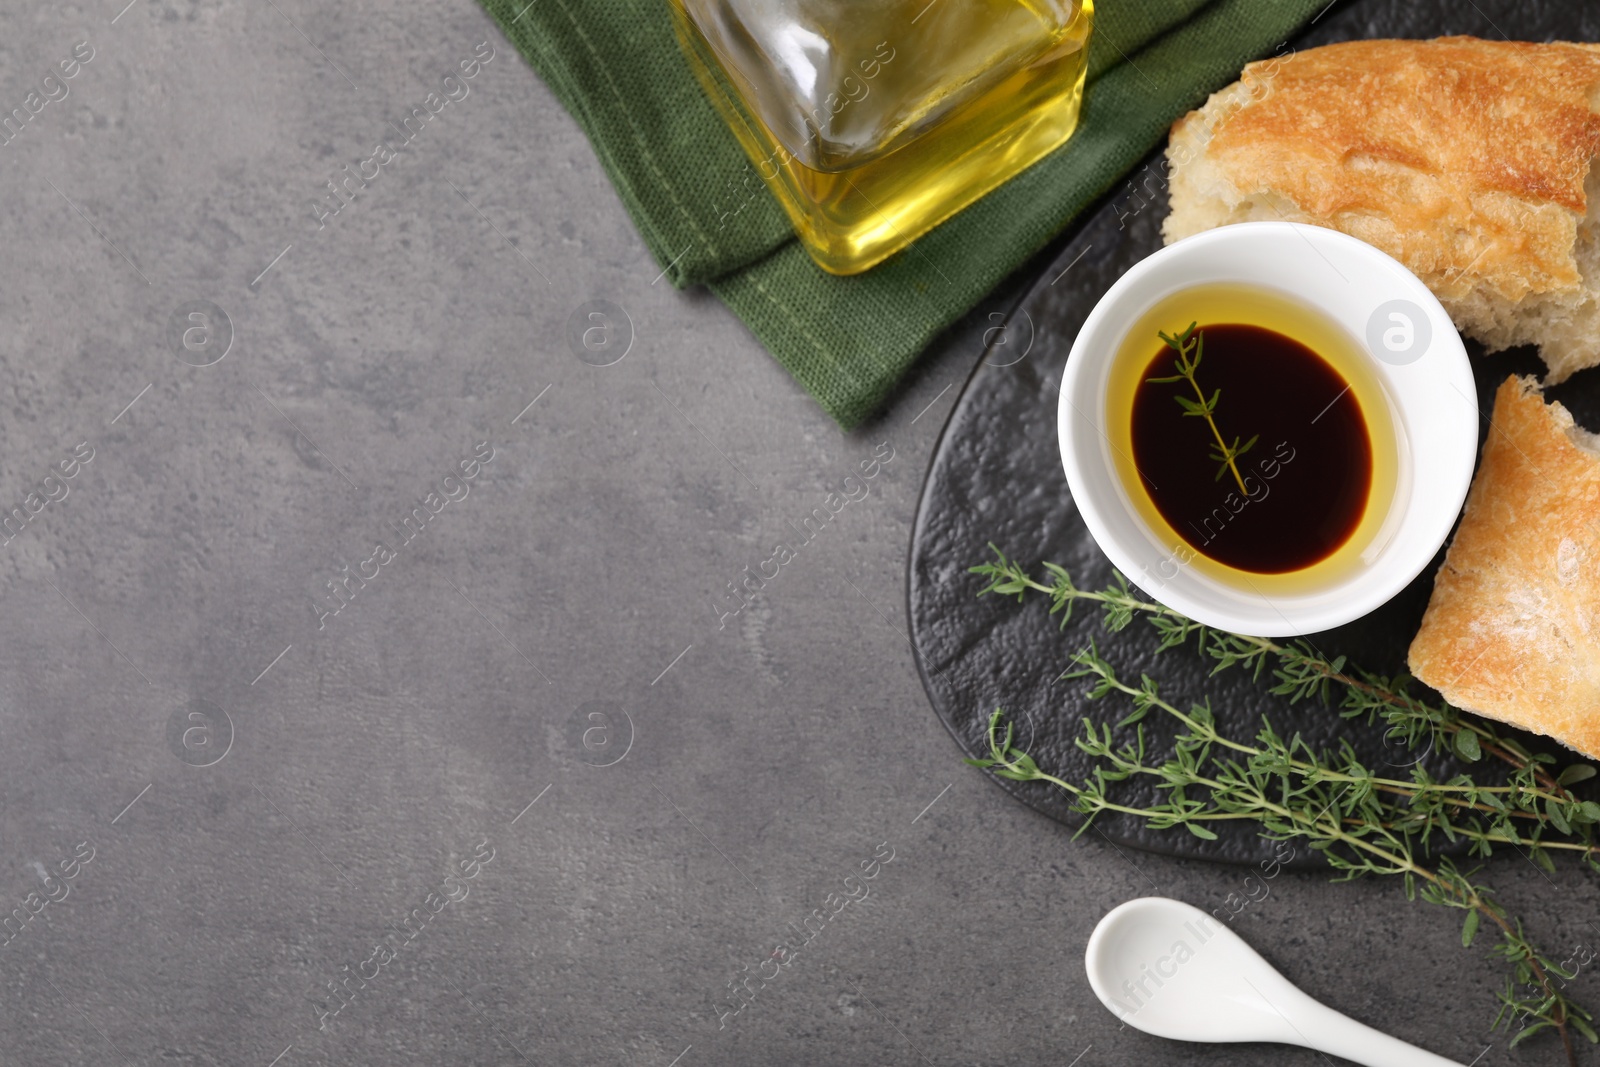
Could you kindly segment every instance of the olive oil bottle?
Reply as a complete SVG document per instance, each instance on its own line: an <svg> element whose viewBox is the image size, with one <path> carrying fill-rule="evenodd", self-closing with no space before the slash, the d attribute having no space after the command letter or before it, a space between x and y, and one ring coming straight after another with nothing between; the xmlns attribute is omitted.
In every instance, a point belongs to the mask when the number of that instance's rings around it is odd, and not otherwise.
<svg viewBox="0 0 1600 1067"><path fill-rule="evenodd" d="M836 274L858 274L886 258L1061 145L1077 128L1094 3L1087 0L670 0L681 45L706 91L750 157L753 170L781 202L809 253L823 269Z"/></svg>

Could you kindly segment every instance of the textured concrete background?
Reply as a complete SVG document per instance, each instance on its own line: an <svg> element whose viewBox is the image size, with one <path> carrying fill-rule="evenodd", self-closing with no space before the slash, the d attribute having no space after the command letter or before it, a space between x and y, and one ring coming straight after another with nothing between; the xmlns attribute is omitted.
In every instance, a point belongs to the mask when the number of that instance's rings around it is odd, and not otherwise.
<svg viewBox="0 0 1600 1067"><path fill-rule="evenodd" d="M1094 920L1122 899L1157 891L1212 909L1242 890L1244 872L1077 844L967 769L923 700L903 631L903 562L920 480L941 423L1004 295L971 316L876 425L843 437L717 302L663 283L576 127L471 2L309 4L302 1L117 0L101 5L8 4L0 12L0 112L20 106L75 49L91 57L0 153L1 493L28 518L0 553L0 910L28 917L0 948L0 1064L59 1064L951 1064L1316 1063L1310 1052L1177 1046L1119 1028L1085 986L1080 953ZM1314 996L1465 1063L1554 1062L1550 1044L1512 1053L1487 1028L1499 967L1458 947L1454 916L1406 902L1396 888L1285 874L1237 920L1242 932ZM719 628L718 597L877 449L894 457L748 611ZM474 50L493 55L456 99L319 230L315 202ZM874 853L893 859L736 1018L718 1014L739 981ZM1560 888L1512 862L1495 881L1551 945L1580 939L1595 886L1572 876ZM574 311L594 299L612 303L610 347L580 360L566 338ZM396 528L431 491L436 509L409 542ZM366 570L337 616L327 582ZM39 910L43 872L76 871Z"/></svg>

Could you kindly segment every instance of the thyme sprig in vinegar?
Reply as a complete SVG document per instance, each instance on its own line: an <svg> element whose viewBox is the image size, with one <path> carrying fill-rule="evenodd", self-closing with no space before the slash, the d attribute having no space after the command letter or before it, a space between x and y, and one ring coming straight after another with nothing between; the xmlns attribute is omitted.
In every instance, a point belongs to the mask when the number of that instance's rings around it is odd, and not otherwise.
<svg viewBox="0 0 1600 1067"><path fill-rule="evenodd" d="M1229 445L1218 427L1215 415L1221 392L1220 388L1213 391L1209 399L1197 380L1197 371L1204 355L1204 334L1197 330L1197 322L1191 322L1188 328L1176 336L1158 331L1158 336L1175 354L1176 374L1164 377L1149 377L1146 382L1159 384L1187 381L1196 393L1196 400L1180 395L1174 397L1186 417L1201 417L1206 420L1216 442L1209 455L1219 464L1215 480L1220 480L1223 474L1231 471L1242 493L1250 495L1236 460L1251 449L1259 438L1258 434L1243 443L1237 435Z"/></svg>

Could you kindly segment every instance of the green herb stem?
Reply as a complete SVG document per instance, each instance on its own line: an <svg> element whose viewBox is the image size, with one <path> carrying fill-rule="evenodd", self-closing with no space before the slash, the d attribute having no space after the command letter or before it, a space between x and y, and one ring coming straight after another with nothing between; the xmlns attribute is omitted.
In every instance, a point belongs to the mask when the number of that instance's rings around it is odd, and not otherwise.
<svg viewBox="0 0 1600 1067"><path fill-rule="evenodd" d="M1023 597L1030 591L1046 594L1052 601L1051 614L1061 614L1063 627L1070 620L1073 603L1085 600L1104 608L1106 629L1120 631L1136 613L1145 616L1162 632L1164 650L1196 636L1218 662L1215 671L1234 665L1254 666L1258 675L1265 655L1280 662L1276 673L1282 683L1293 683L1293 696L1306 696L1319 683L1333 683L1367 699L1352 709L1355 714L1388 709L1392 729L1403 734L1422 725L1434 731L1455 751L1463 746L1455 739L1462 733L1472 734L1477 751L1531 774L1541 796L1566 805L1578 800L1549 770L1516 742L1503 737L1487 723L1463 717L1453 708L1434 708L1395 685L1353 675L1313 651L1264 638L1212 630L1163 605L1135 597L1119 574L1118 585L1099 591L1077 588L1065 570L1048 562L1044 566L1052 581L1040 582L991 544L997 560L970 569L989 578L989 583L981 592Z"/></svg>
<svg viewBox="0 0 1600 1067"><path fill-rule="evenodd" d="M1281 759L1286 769L1319 781L1359 784L1403 797L1420 798L1441 794L1445 802L1497 815L1511 813L1492 806L1464 801L1450 794L1482 795L1508 795L1558 802L1566 799L1555 794L1514 786L1481 786L1471 783L1460 784L1410 781L1385 778L1365 773L1345 773L1285 754ZM1101 678L1107 688L1149 703L1176 719L1193 733L1212 743L1247 756L1260 757L1277 754L1223 737L1213 726L1197 721L1158 695L1153 683L1146 677L1141 688L1132 687L1109 672L1101 672L1101 662L1081 651L1073 659L1082 669L1066 673L1063 677L1072 678L1093 675Z"/></svg>
<svg viewBox="0 0 1600 1067"><path fill-rule="evenodd" d="M1074 797L1074 808L1086 818L1076 833L1083 834L1101 811L1116 811L1142 819L1155 830L1182 826L1204 839L1216 836L1197 824L1243 818L1260 822L1270 840L1304 837L1349 879L1371 874L1403 877L1408 897L1415 897L1413 878L1425 882L1424 901L1467 911L1462 940L1467 947L1484 917L1502 932L1496 954L1516 964L1517 976L1542 991L1537 1002L1515 996L1516 985L1508 979L1496 1025L1527 1014L1540 1020L1513 1039L1513 1045L1548 1025L1559 1033L1570 1065L1577 1066L1569 1028L1577 1027L1593 1043L1592 1016L1565 996L1550 977L1552 969L1565 981L1571 978L1527 940L1519 923L1513 923L1485 887L1475 885L1446 858L1436 870L1417 862L1409 834L1383 821L1332 814L1340 799L1338 794L1317 812L1273 799L1261 783L1268 780L1234 764L1223 764L1220 776L1183 768L1185 758L1210 748L1209 739L1181 735L1176 761L1155 768L1143 762L1143 744L1108 753L1109 731L1097 736L1092 723L1084 722L1090 741L1080 740L1079 746L1098 755L1110 755L1111 767L1097 769L1095 783L1079 786L1039 769L1030 755L1014 747L1011 724L999 735L1003 713L997 709L990 718L988 730L989 758L965 761L1017 782L1041 781L1062 788ZM1134 773L1157 775L1176 798L1176 803L1142 808L1109 801L1103 791L1107 782L1122 780ZM1234 810L1198 807L1182 790L1198 786ZM1331 850L1336 844L1363 858L1342 857ZM1284 788L1284 795L1310 797L1309 793Z"/></svg>
<svg viewBox="0 0 1600 1067"><path fill-rule="evenodd" d="M1175 364L1177 374L1165 377L1147 378L1147 382L1156 384L1187 381L1196 393L1197 402L1180 396L1175 398L1186 416L1203 417L1212 431L1217 447L1211 458L1220 462L1217 479L1226 471L1231 471L1242 493L1250 495L1236 461L1237 457L1248 451L1257 441L1259 434L1243 444L1236 437L1232 446L1228 445L1217 424L1215 413L1220 397L1220 388L1208 399L1198 382L1197 373L1204 351L1204 335L1197 331L1197 322L1193 322L1180 334L1174 337L1158 330L1158 337L1176 353Z"/></svg>

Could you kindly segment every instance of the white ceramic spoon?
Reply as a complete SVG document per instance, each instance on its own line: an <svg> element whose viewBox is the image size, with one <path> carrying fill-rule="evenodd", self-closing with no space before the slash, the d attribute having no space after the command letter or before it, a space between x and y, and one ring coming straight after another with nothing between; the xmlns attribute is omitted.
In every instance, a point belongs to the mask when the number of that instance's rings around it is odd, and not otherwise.
<svg viewBox="0 0 1600 1067"><path fill-rule="evenodd" d="M1149 897L1129 901L1112 910L1098 924L1087 943L1086 964L1090 985L1101 1002L1130 1026L1164 1038L1201 1042L1273 1042L1300 1045L1372 1067L1460 1067L1453 1062L1367 1027L1315 1001L1282 976L1222 922L1192 906L1167 898Z"/></svg>

